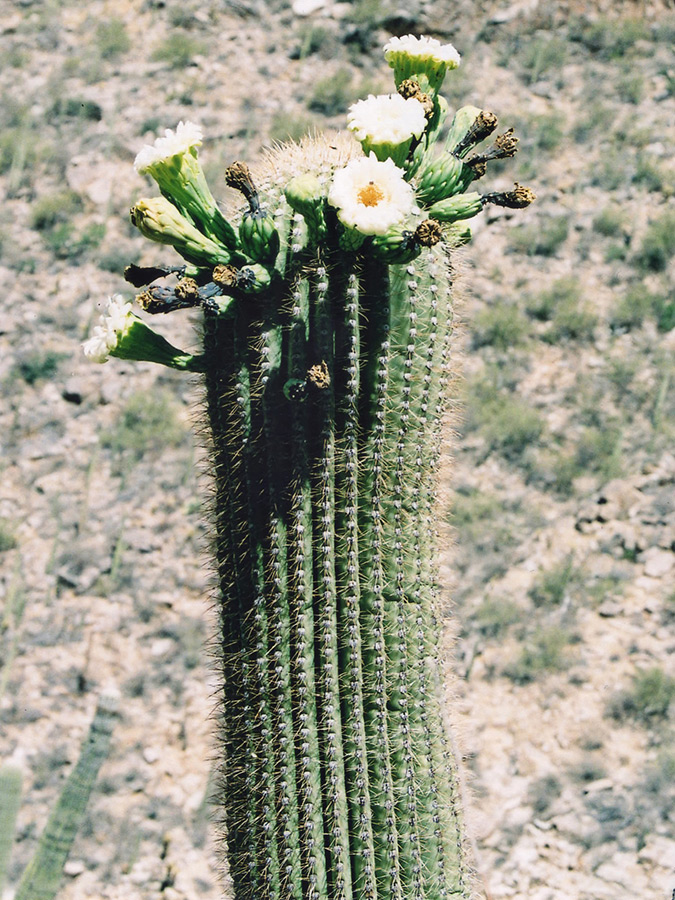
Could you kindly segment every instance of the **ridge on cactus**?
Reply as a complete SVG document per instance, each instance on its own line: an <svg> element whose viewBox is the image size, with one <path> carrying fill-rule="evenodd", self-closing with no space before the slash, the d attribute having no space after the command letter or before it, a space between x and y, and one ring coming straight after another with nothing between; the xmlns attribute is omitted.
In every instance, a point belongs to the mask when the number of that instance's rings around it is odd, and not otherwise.
<svg viewBox="0 0 675 900"><path fill-rule="evenodd" d="M137 201L131 219L148 239L173 246L184 261L126 268L125 277L140 292L135 299L148 315L190 307L200 310L204 348L194 357L172 348L162 357L154 331L143 332L126 305L99 325L84 350L95 361L115 356L155 361L203 374L214 497L212 512L219 629L221 788L218 803L234 896L239 900L433 900L474 896L458 784L458 765L447 737L439 643L440 621L434 522L437 472L448 381L452 372L453 252L471 237L466 222L489 203L518 210L535 199L528 188L481 193L474 188L492 160L514 155L518 141L509 129L481 153L479 146L497 128L494 114L469 105L455 111L444 146L435 146L449 107L439 92L445 74L460 63L455 47L412 35L390 40L385 51L398 93L356 102L349 113L350 134L306 140L271 151L258 172L236 161L225 172L235 200L224 214L208 189L198 158L201 130L186 122L139 153L137 168L155 178L162 197Z"/></svg>

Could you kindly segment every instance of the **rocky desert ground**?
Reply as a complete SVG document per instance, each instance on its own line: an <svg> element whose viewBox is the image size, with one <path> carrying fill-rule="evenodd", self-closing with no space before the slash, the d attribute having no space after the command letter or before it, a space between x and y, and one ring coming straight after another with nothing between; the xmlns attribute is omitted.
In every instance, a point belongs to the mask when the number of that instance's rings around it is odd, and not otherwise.
<svg viewBox="0 0 675 900"><path fill-rule="evenodd" d="M522 213L494 209L475 226L473 242L463 252L456 355L463 372L446 441L440 519L442 576L447 595L450 715L465 762L466 795L479 875L486 897L537 900L669 900L675 887L675 276L675 11L671 3L610 3L282 0L1 0L0 5L0 276L4 285L0 322L0 760L23 769L23 797L5 895L9 899L77 755L101 693L118 692L121 716L63 878L62 900L214 900L222 894L209 805L213 757L212 714L216 684L207 649L213 626L202 497L209 487L198 433L200 383L144 363L88 364L79 350L108 294L130 292L121 275L127 262L155 262L158 254L130 226L127 209L147 188L131 164L139 148L182 119L197 122L207 135L201 156L217 196L226 197L223 168L237 158L255 165L262 147L317 129L344 127L346 107L357 98L391 89L381 47L392 34L429 34L456 45L464 61L444 86L452 108L470 103L492 110L521 137L517 159L493 165L484 180L490 190L509 189L515 178L536 190L538 201ZM196 346L189 312L160 325L179 346Z"/></svg>

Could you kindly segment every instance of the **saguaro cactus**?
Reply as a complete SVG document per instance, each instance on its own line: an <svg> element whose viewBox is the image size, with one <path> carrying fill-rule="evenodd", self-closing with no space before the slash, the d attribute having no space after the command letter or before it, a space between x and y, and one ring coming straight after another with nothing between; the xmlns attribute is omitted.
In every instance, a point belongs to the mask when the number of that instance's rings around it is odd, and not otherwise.
<svg viewBox="0 0 675 900"><path fill-rule="evenodd" d="M434 148L448 108L439 91L445 72L460 63L455 49L428 38L394 38L384 50L396 79L396 94L362 100L351 108L347 125L354 136L311 139L270 153L256 180L243 162L228 167L226 182L243 196L244 210L223 217L207 186L196 155L202 133L185 122L139 154L136 167L156 180L163 196L138 201L131 219L148 238L174 246L186 262L179 267L127 268L126 278L142 291L135 299L148 314L195 306L203 312L203 352L193 356L173 347L140 320L121 298L114 298L84 352L101 362L112 356L151 360L203 374L215 491L213 510L220 617L219 655L222 668L222 811L235 897L289 900L414 900L472 895L465 855L455 762L445 736L434 565L434 496L446 384L451 365L452 251L470 235L463 222L489 202L519 208L534 199L527 189L481 195L467 190L485 171L487 160L514 154L516 140L508 130L485 152L467 155L494 131L496 117L470 105L455 112L443 149Z"/></svg>

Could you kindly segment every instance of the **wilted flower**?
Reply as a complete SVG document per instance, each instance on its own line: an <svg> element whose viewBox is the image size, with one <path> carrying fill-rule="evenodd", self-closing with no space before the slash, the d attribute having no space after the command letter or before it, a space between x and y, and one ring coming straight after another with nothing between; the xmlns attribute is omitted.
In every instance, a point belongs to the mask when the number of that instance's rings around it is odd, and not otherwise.
<svg viewBox="0 0 675 900"><path fill-rule="evenodd" d="M169 199L163 197L140 198L130 212L131 220L144 236L159 243L171 245L187 260L195 265L212 266L230 261L230 254L224 247L197 229Z"/></svg>

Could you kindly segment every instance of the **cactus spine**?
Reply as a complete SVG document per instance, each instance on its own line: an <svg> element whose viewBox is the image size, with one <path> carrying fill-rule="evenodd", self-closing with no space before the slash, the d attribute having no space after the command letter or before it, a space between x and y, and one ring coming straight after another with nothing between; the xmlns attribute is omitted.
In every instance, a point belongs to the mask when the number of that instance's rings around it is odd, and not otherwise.
<svg viewBox="0 0 675 900"><path fill-rule="evenodd" d="M465 189L485 172L486 161L516 152L510 131L479 157L465 156L495 128L496 117L469 106L456 112L445 150L433 156L433 143L448 106L437 92L445 72L460 61L453 47L413 37L392 40L386 49L400 93L353 105L348 125L362 144L340 137L307 141L272 153L258 185L243 162L228 167L226 181L248 204L228 225L204 183L195 148L202 134L187 122L142 151L136 166L156 178L163 196L136 204L131 218L148 238L173 245L192 266L129 268L127 278L136 286L150 285L137 299L148 313L192 305L203 310L203 352L193 357L163 343L118 300L84 349L94 358L137 355L203 374L215 489L213 506L220 620L219 653L223 681L221 728L223 756L221 807L236 900L438 900L472 894L465 856L455 760L445 739L434 557L434 501L453 318L451 253L467 231L453 232L453 223L477 214L486 202L518 208L534 199L526 188L483 196ZM173 288L151 284L167 274L179 276Z"/></svg>

